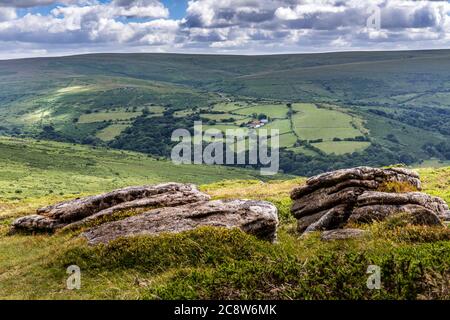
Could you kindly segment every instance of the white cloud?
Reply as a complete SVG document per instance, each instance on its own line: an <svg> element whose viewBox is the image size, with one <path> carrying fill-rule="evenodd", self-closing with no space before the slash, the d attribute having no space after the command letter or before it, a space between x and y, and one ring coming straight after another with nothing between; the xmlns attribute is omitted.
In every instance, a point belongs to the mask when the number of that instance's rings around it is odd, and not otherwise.
<svg viewBox="0 0 450 320"><path fill-rule="evenodd" d="M20 8L28 8L33 7L50 5L58 3L60 4L81 3L88 3L88 0L1 0L0 3L0 7L2 6Z"/></svg>
<svg viewBox="0 0 450 320"><path fill-rule="evenodd" d="M34 50L43 50L47 53L69 51L74 54L81 50L108 51L184 51L254 53L326 51L349 49L396 49L400 47L413 49L430 48L448 48L450 43L450 5L447 1L379 0L362 1L358 0L189 0L185 18L179 20L169 19L169 10L158 0L112 0L106 3L101 3L95 0L27 0L21 1L1 0L0 13L0 41L8 43L11 52L32 45ZM27 13L23 16L17 17L15 8L42 5L58 3L57 7L45 15ZM381 10L381 30L366 28L366 21L369 15L367 8L377 4ZM0 58L7 51L0 49Z"/></svg>
<svg viewBox="0 0 450 320"><path fill-rule="evenodd" d="M0 22L5 21L12 20L16 18L17 17L16 12L14 8L6 7L0 7Z"/></svg>
<svg viewBox="0 0 450 320"><path fill-rule="evenodd" d="M276 17L282 20L289 20L308 19L311 15L318 14L333 14L345 12L346 7L342 6L336 6L330 3L326 4L318 5L310 3L300 4L293 7L280 7L276 9L275 14Z"/></svg>
<svg viewBox="0 0 450 320"><path fill-rule="evenodd" d="M308 51L310 48L328 50L347 48L373 48L382 49L397 48L399 43L414 49L440 47L448 47L449 43L445 42L450 32L450 4L446 1L378 0L363 1L355 0L274 0L269 1L231 0L218 1L212 0L198 0L189 2L186 19L182 23L190 33L198 33L218 34L218 30L225 30L231 27L239 29L241 33L246 33L247 37L240 36L249 47L259 46L262 51L266 47L270 50L275 46L279 49L284 44L291 50ZM207 37L193 39L210 43L210 47L239 47L240 41L233 37L233 33L229 33L227 38L213 41ZM381 10L381 31L367 28L368 9L376 4Z"/></svg>
<svg viewBox="0 0 450 320"><path fill-rule="evenodd" d="M164 18L168 17L169 13L168 9L163 6L160 2L154 1L130 1L129 5L124 5L121 3L113 2L106 4L98 4L87 6L74 6L74 5L63 7L58 7L52 11L52 15L56 16L60 16L66 19L76 19L81 20L84 16L99 17L103 18L126 17L153 18Z"/></svg>

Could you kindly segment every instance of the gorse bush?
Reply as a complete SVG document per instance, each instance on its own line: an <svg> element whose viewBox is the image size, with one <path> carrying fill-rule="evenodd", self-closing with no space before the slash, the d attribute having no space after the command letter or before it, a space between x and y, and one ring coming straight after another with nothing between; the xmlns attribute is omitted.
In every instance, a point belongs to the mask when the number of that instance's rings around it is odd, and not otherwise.
<svg viewBox="0 0 450 320"><path fill-rule="evenodd" d="M376 189L378 190L376 191L393 193L414 192L419 191L417 188L409 183L405 182L393 181L388 181L390 182L385 182L380 186Z"/></svg>
<svg viewBox="0 0 450 320"><path fill-rule="evenodd" d="M213 268L180 269L171 279L149 291L147 298L176 299L194 298L199 299L417 299L420 295L426 296L427 290L440 288L429 283L428 279L437 264L446 267L441 271L448 279L450 251L449 243L438 243L428 244L414 248L392 250L391 254L380 254L380 252L336 252L329 250L318 254L305 261L301 261L291 256L287 256L282 259L267 258L253 261L236 261ZM382 286L381 290L369 290L366 285L367 281L367 269L370 264L380 265ZM442 292L439 298L449 298L448 293Z"/></svg>
<svg viewBox="0 0 450 320"><path fill-rule="evenodd" d="M406 242L407 243L435 242L440 241L450 241L450 229L447 227L439 227L441 226L434 227L419 225L404 224L402 223L398 224L393 222L393 220L389 220L381 223L376 223L370 228L375 237L378 237L388 239L400 243Z"/></svg>

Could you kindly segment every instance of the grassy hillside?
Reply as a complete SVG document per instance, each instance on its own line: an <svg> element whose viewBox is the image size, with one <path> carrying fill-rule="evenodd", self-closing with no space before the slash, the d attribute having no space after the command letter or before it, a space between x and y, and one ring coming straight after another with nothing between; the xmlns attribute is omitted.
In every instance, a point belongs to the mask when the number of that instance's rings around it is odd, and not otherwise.
<svg viewBox="0 0 450 320"><path fill-rule="evenodd" d="M62 143L45 141L37 141L29 139L0 138L0 220L10 215L31 210L46 203L77 197L83 195L92 194L131 185L139 185L166 182L207 183L230 179L253 179L261 177L257 171L217 166L195 165L181 165L177 166L168 160L153 158L143 154Z"/></svg>
<svg viewBox="0 0 450 320"><path fill-rule="evenodd" d="M170 134L174 128L192 128L193 122L201 119L208 125L219 129L240 127L262 113L272 119L271 127L281 130L282 170L298 174L313 174L329 168L345 167L367 163L382 165L400 162L410 164L433 158L450 160L450 51L445 50L429 51L381 52L356 52L294 55L246 56L153 54L105 54L52 58L0 61L0 134L23 136L128 149L166 157L171 149ZM350 157L354 151L359 155Z"/></svg>
<svg viewBox="0 0 450 320"><path fill-rule="evenodd" d="M236 230L232 231L207 228L175 235L168 234L156 237L142 237L118 240L107 246L91 247L75 233L59 233L55 235L7 235L12 218L26 213L21 205L29 201L35 206L34 193L29 191L20 202L8 201L2 204L2 217L0 221L0 299L177 299L181 298L226 299L428 299L450 299L450 230L425 227L402 226L393 220L367 227L370 232L365 239L323 243L316 234L301 239L295 231L295 221L289 213L289 191L305 179L263 182L256 180L229 180L201 185L201 189L217 199L228 198L264 199L274 202L278 209L281 221L278 244L270 244ZM450 167L437 169L420 169L425 192L441 196L450 203ZM66 266L76 263L82 270L82 290L65 290ZM382 290L370 290L366 289L367 268L371 263L382 267ZM71 186L78 177L73 169L59 167L58 175L54 172L48 182ZM122 160L131 165L138 155L113 152L106 155L103 164ZM89 189L90 184L85 184L89 191L109 190L111 185L102 180ZM130 171L130 176L119 183L143 181ZM2 173L3 185L12 183ZM50 196L46 201L51 202L57 199ZM228 178L225 174L214 178ZM43 149L47 144L37 145Z"/></svg>

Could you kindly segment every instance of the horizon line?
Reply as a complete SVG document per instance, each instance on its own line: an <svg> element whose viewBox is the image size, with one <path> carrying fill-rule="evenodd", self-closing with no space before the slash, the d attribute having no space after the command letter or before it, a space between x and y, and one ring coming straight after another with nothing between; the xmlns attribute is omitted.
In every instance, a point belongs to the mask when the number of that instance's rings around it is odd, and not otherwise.
<svg viewBox="0 0 450 320"><path fill-rule="evenodd" d="M171 52L97 52L93 52L73 54L60 54L41 56L34 56L18 58L6 58L4 59L0 58L0 61L27 60L38 59L63 58L86 56L103 55L176 55L213 56L259 57L270 56L308 55L332 54L351 53L372 53L395 52L415 52L438 51L449 51L450 48L427 48L425 49L376 49L372 50L370 49L344 50L340 51L336 50L311 52L296 52L274 53L249 54L241 53L209 53Z"/></svg>

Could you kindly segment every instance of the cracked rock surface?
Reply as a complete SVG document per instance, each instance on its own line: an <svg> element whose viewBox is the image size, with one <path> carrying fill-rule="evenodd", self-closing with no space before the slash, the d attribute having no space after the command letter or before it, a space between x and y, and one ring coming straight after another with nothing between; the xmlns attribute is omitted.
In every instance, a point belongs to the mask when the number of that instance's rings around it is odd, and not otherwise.
<svg viewBox="0 0 450 320"><path fill-rule="evenodd" d="M209 200L211 198L207 194L200 192L195 185L190 184L170 183L156 185L129 187L116 190L103 194L75 199L38 209L35 214L16 219L13 223L13 228L17 230L36 231L53 231L60 228L83 223L102 217L113 214L122 210L146 207L159 207L174 206L201 201Z"/></svg>
<svg viewBox="0 0 450 320"><path fill-rule="evenodd" d="M366 167L357 167L329 172L318 175L307 180L306 184L292 190L291 195L293 202L291 212L297 219L297 229L300 233L307 232L340 229L348 222L367 223L383 220L393 215L400 214L407 215L412 224L435 225L442 224L442 220L448 220L450 216L448 205L442 199L419 192L421 188L421 182L418 174L410 170L402 168L392 168L386 169ZM396 187L414 191L412 192L385 192L383 189Z"/></svg>
<svg viewBox="0 0 450 320"><path fill-rule="evenodd" d="M275 241L278 222L277 209L273 204L263 201L241 200L216 200L190 204L174 207L169 207L151 210L147 212L121 220L104 224L87 231L83 234L88 240L90 244L106 243L117 238L122 237L141 235L156 235L162 233L176 233L191 230L201 226L212 226L228 228L238 228L245 232L256 236L259 238L270 241Z"/></svg>
<svg viewBox="0 0 450 320"><path fill-rule="evenodd" d="M157 185L125 188L99 195L76 199L60 203L37 210L37 214L30 215L16 219L13 223L12 231L21 230L35 232L41 231L50 232L63 228L70 228L80 226L92 221L102 221L98 219L123 211L139 208L143 211L127 218L111 222L106 222L90 229L83 233L90 244L106 243L119 237L125 237L141 235L155 235L168 232L175 233L191 230L203 226L212 226L228 228L238 228L261 239L272 241L276 240L278 221L277 209L273 204L263 201L241 200L220 200L210 201L210 196L199 191L195 185L189 184L168 183Z"/></svg>

